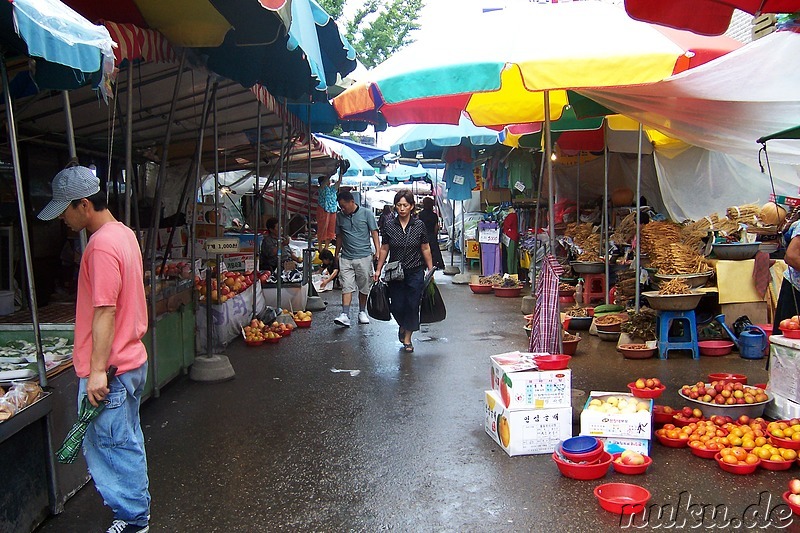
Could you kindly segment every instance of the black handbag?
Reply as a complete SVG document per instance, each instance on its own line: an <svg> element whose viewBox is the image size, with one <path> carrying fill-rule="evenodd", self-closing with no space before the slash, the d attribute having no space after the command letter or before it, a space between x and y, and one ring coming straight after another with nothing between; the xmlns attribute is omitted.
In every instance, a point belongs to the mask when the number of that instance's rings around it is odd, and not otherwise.
<svg viewBox="0 0 800 533"><path fill-rule="evenodd" d="M383 281L379 280L372 287L368 296L367 305L367 311L369 316L377 320L386 321L391 320L391 316L389 304L388 287Z"/></svg>

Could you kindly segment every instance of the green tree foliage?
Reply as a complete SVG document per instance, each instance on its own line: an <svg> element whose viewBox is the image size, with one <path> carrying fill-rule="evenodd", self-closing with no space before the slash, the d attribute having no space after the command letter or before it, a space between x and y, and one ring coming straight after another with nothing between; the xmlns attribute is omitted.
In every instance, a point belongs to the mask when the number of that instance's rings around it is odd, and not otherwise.
<svg viewBox="0 0 800 533"><path fill-rule="evenodd" d="M343 23L339 26L344 29L347 37L357 52L359 60L368 68L374 67L404 46L413 42L412 31L419 28L418 20L419 12L423 6L423 0L356 0L359 4L350 20L342 21L346 0L319 0L320 5L336 20Z"/></svg>

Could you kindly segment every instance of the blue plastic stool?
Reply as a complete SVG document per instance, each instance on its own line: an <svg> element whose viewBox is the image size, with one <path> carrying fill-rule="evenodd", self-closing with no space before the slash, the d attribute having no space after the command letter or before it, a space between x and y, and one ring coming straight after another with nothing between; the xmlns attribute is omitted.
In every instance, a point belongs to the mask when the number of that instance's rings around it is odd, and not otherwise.
<svg viewBox="0 0 800 533"><path fill-rule="evenodd" d="M481 268L481 260L478 258L468 258L468 267L471 271L475 269L480 270Z"/></svg>
<svg viewBox="0 0 800 533"><path fill-rule="evenodd" d="M696 322L695 311L658 311L657 324L659 359L668 359L668 351L673 350L691 350L693 359L699 359L699 352L697 334L697 326ZM672 326L676 321L680 322L683 330L682 335L670 337L669 332Z"/></svg>

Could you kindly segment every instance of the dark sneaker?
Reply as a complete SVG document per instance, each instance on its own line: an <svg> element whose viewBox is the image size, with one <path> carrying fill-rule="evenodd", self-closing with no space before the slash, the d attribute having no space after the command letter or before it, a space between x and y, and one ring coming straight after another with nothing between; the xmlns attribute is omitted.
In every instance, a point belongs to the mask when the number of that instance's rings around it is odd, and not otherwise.
<svg viewBox="0 0 800 533"><path fill-rule="evenodd" d="M110 528L105 533L149 533L149 525L144 526L140 526L128 523L122 520L115 520L112 524Z"/></svg>

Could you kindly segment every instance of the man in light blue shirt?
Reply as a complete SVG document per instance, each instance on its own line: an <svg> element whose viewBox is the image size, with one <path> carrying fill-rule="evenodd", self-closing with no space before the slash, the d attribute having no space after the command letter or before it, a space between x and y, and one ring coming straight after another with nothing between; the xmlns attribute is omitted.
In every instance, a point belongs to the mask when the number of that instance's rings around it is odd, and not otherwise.
<svg viewBox="0 0 800 533"><path fill-rule="evenodd" d="M338 260L340 269L339 276L342 286L342 313L333 321L339 326L350 327L349 313L353 293L358 291L359 307L358 320L359 324L369 324L369 318L366 312L366 303L372 284L374 269L373 260L376 256L380 246L377 222L372 212L357 205L351 191L340 191L337 196L339 208L336 217L336 243L335 260Z"/></svg>

